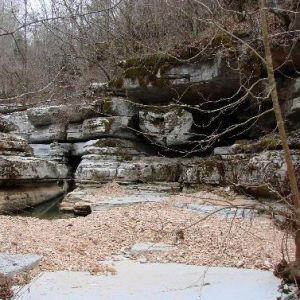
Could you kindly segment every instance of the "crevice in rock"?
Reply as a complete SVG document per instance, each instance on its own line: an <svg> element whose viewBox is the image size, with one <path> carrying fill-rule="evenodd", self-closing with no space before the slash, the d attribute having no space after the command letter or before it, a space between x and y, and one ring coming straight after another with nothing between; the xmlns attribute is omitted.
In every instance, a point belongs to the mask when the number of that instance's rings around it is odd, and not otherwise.
<svg viewBox="0 0 300 300"><path fill-rule="evenodd" d="M74 178L75 173L82 159L83 158L79 155L72 155L68 156L68 165L71 169L71 177Z"/></svg>

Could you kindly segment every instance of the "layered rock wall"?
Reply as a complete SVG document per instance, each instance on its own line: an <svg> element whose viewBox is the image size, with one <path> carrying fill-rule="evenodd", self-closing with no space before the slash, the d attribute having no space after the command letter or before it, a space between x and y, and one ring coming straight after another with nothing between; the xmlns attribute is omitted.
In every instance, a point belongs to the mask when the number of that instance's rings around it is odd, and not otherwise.
<svg viewBox="0 0 300 300"><path fill-rule="evenodd" d="M9 212L13 210L18 210L34 206L40 203L50 200L63 194L67 184L66 181L70 175L67 166L50 161L37 158L33 156L33 150L25 139L15 134L5 133L5 131L9 131L14 128L1 117L1 123L3 126L2 133L0 133L1 140L0 145L0 185L1 189L0 196L0 212ZM62 180L61 184L57 183Z"/></svg>
<svg viewBox="0 0 300 300"><path fill-rule="evenodd" d="M82 190L97 186L113 181L123 184L147 184L153 186L166 183L171 187L181 188L202 185L231 185L238 189L256 196L272 198L287 194L287 171L278 137L260 138L261 132L255 131L256 141L237 142L230 146L225 146L230 140L213 138L217 128L230 128L233 122L240 121L255 116L257 106L248 101L246 106L237 106L218 123L206 116L195 102L206 95L210 100L204 103L222 115L217 104L227 96L226 103L230 104L239 87L238 76L233 69L229 69L219 56L206 61L167 66L163 65L142 77L128 73L118 87L94 83L89 91L89 95L82 104L45 105L32 107L2 107L3 118L0 124L2 138L0 144L0 184L7 189L0 196L0 209L19 208L45 201L66 191L66 185L56 185L56 181L71 180L80 191L68 195L62 203L62 207L72 211L82 195ZM280 85L283 111L292 134L299 128L299 109L300 85L298 79L294 81L287 80ZM297 171L300 157L299 139L296 134L290 141L293 157ZM197 150L203 139L212 136L211 145L204 147L206 156ZM268 128L271 120L261 119L257 123L264 129ZM181 102L172 97L181 90L186 90ZM216 144L221 146L212 151ZM250 134L242 136L250 139Z"/></svg>

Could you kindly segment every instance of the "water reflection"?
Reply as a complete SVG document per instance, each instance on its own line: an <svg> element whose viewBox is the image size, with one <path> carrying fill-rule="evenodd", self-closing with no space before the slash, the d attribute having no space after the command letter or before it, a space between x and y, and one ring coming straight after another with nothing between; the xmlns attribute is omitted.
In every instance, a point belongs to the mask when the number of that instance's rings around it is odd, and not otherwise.
<svg viewBox="0 0 300 300"><path fill-rule="evenodd" d="M61 212L59 209L59 205L61 202L64 196L60 196L62 197L55 198L49 201L40 204L34 207L32 207L23 210L10 213L7 215L15 215L27 217L34 217L42 219L56 219L69 218L73 218L75 217L73 213L69 213Z"/></svg>

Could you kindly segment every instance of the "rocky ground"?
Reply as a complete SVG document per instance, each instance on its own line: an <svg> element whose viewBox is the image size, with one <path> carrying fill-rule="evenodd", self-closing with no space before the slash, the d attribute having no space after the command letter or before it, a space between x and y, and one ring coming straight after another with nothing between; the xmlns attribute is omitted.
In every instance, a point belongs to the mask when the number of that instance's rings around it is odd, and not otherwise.
<svg viewBox="0 0 300 300"><path fill-rule="evenodd" d="M183 208L174 207L174 201L191 202L191 196L183 194L179 196L170 196L170 199L162 203L148 203L131 206L120 207L93 213L85 218L81 217L68 219L44 220L30 217L0 216L0 252L21 253L34 253L43 255L42 261L34 271L34 275L40 271L69 270L88 271L92 273L115 272L114 267L102 263L106 260L117 255L128 255L130 249L135 243L148 242L162 242L176 245L174 250L165 252L145 253L135 254L131 257L142 261L163 262L174 262L201 265L220 266L233 266L245 268L271 269L282 259L282 247L292 258L293 248L293 241L285 238L285 233L276 228L271 220L262 216L250 217L215 215L205 218L205 214ZM102 192L122 194L122 190L114 186L104 187ZM199 193L192 196L199 203L200 199L205 197L203 193ZM214 198L220 201L220 197L212 193L205 198ZM175 233L183 229L183 236ZM237 203L242 203L240 198Z"/></svg>

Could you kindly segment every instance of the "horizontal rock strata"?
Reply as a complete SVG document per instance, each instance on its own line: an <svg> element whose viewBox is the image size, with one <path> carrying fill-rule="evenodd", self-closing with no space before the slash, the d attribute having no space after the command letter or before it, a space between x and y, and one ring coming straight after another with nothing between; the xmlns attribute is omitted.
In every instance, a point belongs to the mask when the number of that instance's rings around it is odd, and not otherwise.
<svg viewBox="0 0 300 300"><path fill-rule="evenodd" d="M214 57L195 61L180 62L168 59L161 59L153 65L150 57L142 61L127 61L120 64L123 71L123 78L117 78L109 83L94 83L90 87L81 103L68 103L57 105L36 105L28 107L16 103L15 108L10 104L0 106L0 110L3 114L0 120L0 185L5 189L0 196L1 207L14 207L18 208L46 201L67 191L67 184L63 181L71 181L76 190L68 195L62 203L62 207L84 214L88 209L88 204L81 198L92 188L96 188L108 182L115 181L123 185L157 187L164 189L168 186L179 190L184 187L192 187L202 185L229 185L249 194L272 199L288 193L288 185L287 172L279 137L270 133L274 128L274 116L270 113L255 120L257 113L270 108L271 102L267 99L260 107L255 99L246 98L245 103L234 106L232 110L220 111L220 103L229 107L239 96L240 73L236 72L233 65L230 68L219 52ZM289 133L289 142L298 177L300 178L300 140L299 136L300 104L300 78L279 80L278 85L282 108ZM234 124L246 122L253 117L254 125L240 128L238 136L244 141L234 140L236 132L217 136L219 131L225 131ZM261 95L268 94L263 84L258 87ZM202 142L211 137L206 144ZM216 114L209 113L215 110Z"/></svg>
<svg viewBox="0 0 300 300"><path fill-rule="evenodd" d="M1 132L0 135L1 139L0 146L0 212L9 212L13 210L18 210L34 206L40 203L47 201L63 194L67 184L58 184L56 182L65 180L70 176L68 167L57 162L41 159L33 156L33 150L25 139L14 134ZM9 123L5 129L11 129ZM3 125L7 122L1 118Z"/></svg>

